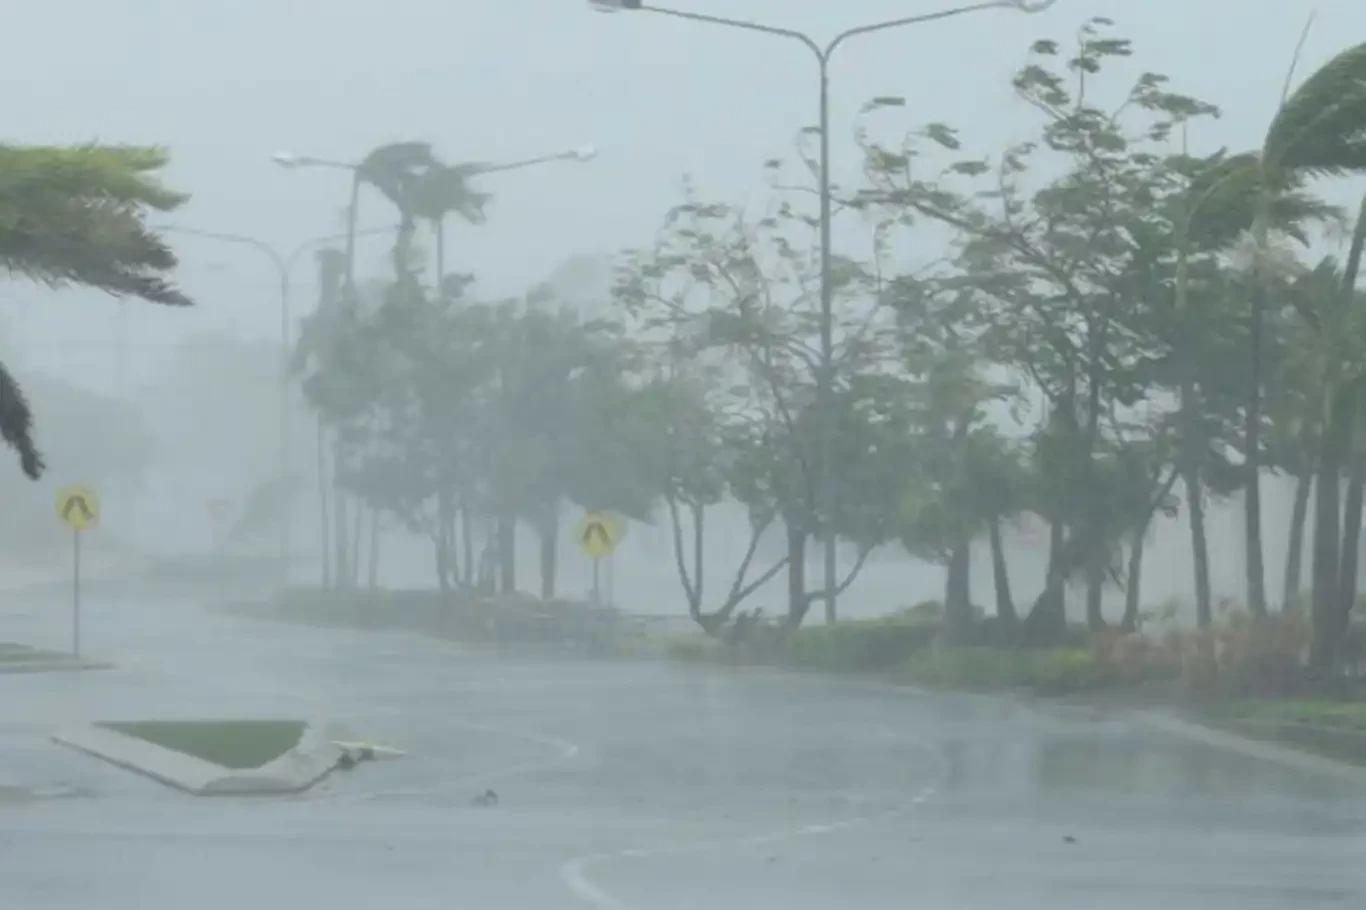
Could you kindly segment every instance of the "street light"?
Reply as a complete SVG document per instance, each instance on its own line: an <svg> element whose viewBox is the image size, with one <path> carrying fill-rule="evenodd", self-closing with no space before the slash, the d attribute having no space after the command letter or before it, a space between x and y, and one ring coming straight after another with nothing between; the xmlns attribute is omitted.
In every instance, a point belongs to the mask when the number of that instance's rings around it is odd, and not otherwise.
<svg viewBox="0 0 1366 910"><path fill-rule="evenodd" d="M782 37L798 41L814 54L819 67L819 150L820 316L820 367L817 379L817 391L824 424L818 470L817 494L819 501L817 512L832 522L836 500L833 465L835 449L833 323L833 276L831 252L832 194L830 171L828 64L834 51L850 38L884 30L941 20L990 9L1008 9L1030 14L1042 12L1052 6L1056 0L990 0L960 7L869 24L848 29L836 35L823 46L803 32L749 21L682 11L646 5L642 0L588 0L590 7L601 12L640 11ZM826 623L835 621L837 593L837 546L832 527L826 530L824 545L824 602Z"/></svg>
<svg viewBox="0 0 1366 910"><path fill-rule="evenodd" d="M280 586L283 590L288 585L292 511L292 499L286 491L290 457L289 440L290 427L289 414L290 357L292 316L290 300L292 271L304 254L313 248L347 238L348 234L333 234L309 239L284 254L264 241L245 235L205 230L179 225L158 225L153 228L158 232L183 234L248 247L265 256L277 272L280 313L280 340L281 354L278 409L278 473L284 500L280 526L279 553ZM390 232L393 228L373 228L355 233L365 235Z"/></svg>
<svg viewBox="0 0 1366 910"><path fill-rule="evenodd" d="M354 289L354 236L362 176L360 163L351 163L298 154L290 151L278 151L271 156L271 160L281 167L290 170L305 168L330 168L350 171L353 175L350 202L348 208L348 228L345 258L348 289ZM467 166L470 175L510 171L552 161L567 160L586 162L597 157L598 151L594 145L584 145L566 151L524 159L492 164L474 163Z"/></svg>

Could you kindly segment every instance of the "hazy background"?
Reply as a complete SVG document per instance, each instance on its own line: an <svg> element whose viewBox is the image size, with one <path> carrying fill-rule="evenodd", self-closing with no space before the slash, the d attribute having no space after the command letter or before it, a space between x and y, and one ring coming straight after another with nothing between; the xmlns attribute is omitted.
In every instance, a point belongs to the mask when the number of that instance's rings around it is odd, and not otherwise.
<svg viewBox="0 0 1366 910"><path fill-rule="evenodd" d="M763 196L762 161L791 153L793 135L814 121L816 70L808 52L793 42L642 14L599 15L582 0L121 0L47 0L6 6L0 53L10 139L27 143L84 141L162 143L174 150L173 181L195 195L176 224L255 237L284 251L339 228L348 185L340 171L283 171L268 160L278 149L348 161L389 140L427 139L446 160L506 161L594 143L602 153L592 164L557 164L486 178L483 188L496 194L488 225L450 230L448 267L477 273L476 295L515 295L554 274L570 257L587 256L555 279L566 296L601 307L607 267L599 257L648 240L687 173L708 194L758 202ZM104 538L159 552L205 551L213 541L210 501L237 497L274 471L279 310L275 276L264 256L247 248L180 235L181 280L201 305L184 313L131 304L126 372L115 354L119 305L101 296L6 282L0 346L39 406L39 436L53 469L40 485L27 484L9 465L0 473L11 565L65 556L51 507L54 487L74 481L96 484L106 501ZM1008 78L1035 37L1067 38L1088 15L1109 15L1136 44L1132 70L1166 72L1177 88L1223 106L1225 117L1192 145L1254 148L1279 99L1284 70L1308 13L1319 12L1301 64L1305 73L1366 30L1366 5L1357 0L1263 0L1251 16L1248 0L1062 0L1037 18L995 11L859 39L844 48L832 66L836 179L857 180L858 156L847 136L859 104L874 95L905 95L908 120L956 123L969 148L989 151L1028 134L1033 116L1011 95ZM850 26L943 8L930 0L870 0L841 4L800 4L775 0L677 0L676 8L754 19L827 36ZM632 610L681 610L665 530L635 526L612 566L616 600ZM846 613L875 612L940 595L942 571L887 553L841 601ZM1164 522L1146 561L1145 601L1189 597L1191 573L1185 525ZM1238 598L1242 585L1240 503L1215 508L1210 521L1214 594ZM1265 492L1269 590L1279 591L1289 491L1273 480ZM428 546L388 541L381 576L387 584L427 584ZM1019 598L1032 598L1039 584L1044 541L1024 532L1011 549ZM308 475L312 448L307 414L296 416L293 468ZM312 266L306 256L294 272L296 315L314 304ZM386 268L387 237L361 240L361 274ZM371 193L361 203L362 226L384 226L393 220L387 205ZM586 590L587 562L571 558L562 565L562 590ZM746 531L739 525L717 529L712 545L721 563ZM296 543L306 549L316 512L309 500L296 508ZM855 254L866 249L866 234L851 223L836 230L836 243ZM975 600L990 603L990 568L982 557L975 571ZM1329 197L1350 205L1355 188L1339 181ZM897 251L908 262L934 253L932 236L926 248ZM317 575L302 553L295 574L303 582ZM533 558L522 558L523 587L532 588Z"/></svg>

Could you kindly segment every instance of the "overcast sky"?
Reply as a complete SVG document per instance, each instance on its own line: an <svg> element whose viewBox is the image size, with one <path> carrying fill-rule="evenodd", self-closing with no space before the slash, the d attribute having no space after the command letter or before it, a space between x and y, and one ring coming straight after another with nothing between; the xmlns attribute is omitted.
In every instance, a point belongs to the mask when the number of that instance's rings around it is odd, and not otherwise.
<svg viewBox="0 0 1366 910"><path fill-rule="evenodd" d="M689 172L707 191L739 199L761 194L760 165L768 157L790 153L794 132L814 121L816 74L809 52L794 42L642 13L599 14L579 0L47 0L7 4L0 73L6 83L6 139L30 142L122 141L167 144L174 152L173 180L194 196L177 221L206 229L250 234L284 249L339 227L346 176L331 170L284 172L268 160L279 149L352 161L380 142L428 139L448 161L513 159L593 143L602 153L591 165L557 164L486 179L496 197L487 226L454 230L453 262L477 272L487 295L516 293L575 252L618 249L646 238L677 195L680 176ZM1035 18L997 10L863 37L846 45L832 66L837 172L848 174L858 161L847 136L857 107L872 95L903 94L908 119L958 123L974 150L1026 135L1030 116L1009 92L1008 77L1036 36L1067 38L1089 15L1111 16L1136 44L1135 68L1169 73L1178 87L1224 106L1226 118L1200 142L1253 147L1274 108L1297 35L1311 10L1319 11L1304 60L1305 71L1366 33L1366 5L1357 0L1062 0ZM276 330L274 287L265 261L251 251L182 237L183 281L203 303L202 312L179 314L134 310L137 344L160 348L190 322L236 325L255 334ZM943 8L930 0L856 0L798 3L788 0L675 0L679 9L722 14L800 29L820 39L850 26ZM15 288L24 305L24 343L32 354L60 348L86 364L107 348L115 307L67 294L64 302ZM367 220L387 224L391 216L381 199L362 207ZM312 302L307 266L298 271L300 305ZM381 240L368 251L378 266Z"/></svg>
<svg viewBox="0 0 1366 910"><path fill-rule="evenodd" d="M561 163L487 178L484 188L496 194L487 226L452 228L450 266L476 272L485 296L513 295L540 281L570 256L647 243L687 173L711 196L758 203L763 197L762 161L791 154L794 134L815 121L817 74L811 54L796 42L643 13L598 14L582 0L45 0L5 3L0 73L6 89L6 141L41 143L99 141L165 144L175 155L171 180L194 198L175 220L184 226L251 235L283 251L340 228L347 175L329 170L284 171L269 161L276 150L354 161L379 143L427 139L447 161L516 159L592 144L602 153L592 164ZM1366 3L1356 0L1062 0L1036 17L995 10L859 38L845 45L832 65L836 178L854 179L860 162L849 136L858 106L874 95L904 95L906 123L942 121L960 126L969 152L983 154L1030 135L1036 119L1009 90L1009 78L1036 37L1068 41L1086 18L1107 15L1136 46L1130 76L1149 70L1171 75L1174 87L1222 106L1225 116L1190 137L1198 147L1255 148L1276 106L1297 37L1311 11L1318 13L1301 65L1303 74L1366 34ZM145 381L167 364L177 339L214 327L260 337L279 335L275 277L259 252L181 236L182 282L202 304L190 312L131 306L132 382ZM49 291L9 282L3 355L24 370L44 369L97 389L117 390L113 353L117 306L96 294ZM821 41L846 28L945 8L932 0L677 0L677 7L801 29ZM306 256L295 273L297 314L312 307L314 291ZM367 195L361 223L387 226L394 217L383 200ZM844 227L835 236L844 252L860 253L867 234ZM1327 188L1333 200L1350 205L1362 186L1339 180ZM385 237L361 247L368 264L382 270ZM1189 591L1184 573L1155 588L1152 596ZM1234 590L1239 560L1220 557L1219 572Z"/></svg>

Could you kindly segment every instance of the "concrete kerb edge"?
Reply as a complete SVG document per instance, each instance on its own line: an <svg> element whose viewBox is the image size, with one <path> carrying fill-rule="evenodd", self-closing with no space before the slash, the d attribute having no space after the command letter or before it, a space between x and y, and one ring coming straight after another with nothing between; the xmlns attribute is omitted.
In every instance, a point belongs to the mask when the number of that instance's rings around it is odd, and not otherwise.
<svg viewBox="0 0 1366 910"><path fill-rule="evenodd" d="M325 723L306 723L298 744L288 752L260 768L241 770L230 769L95 725L79 727L52 735L53 741L132 772L140 774L183 792L199 796L230 795L285 795L303 792L320 783L336 768L345 750L331 742L345 735L340 728Z"/></svg>
<svg viewBox="0 0 1366 910"><path fill-rule="evenodd" d="M1359 785L1366 785L1366 768L1274 742L1253 738L1188 720L1162 710L1143 710L1136 713L1146 724L1213 747L1230 750L1246 756L1308 773L1330 777Z"/></svg>
<svg viewBox="0 0 1366 910"><path fill-rule="evenodd" d="M0 674L18 674L52 672L72 672L113 669L116 665L111 662L81 658L55 658L51 659L19 661L0 661Z"/></svg>

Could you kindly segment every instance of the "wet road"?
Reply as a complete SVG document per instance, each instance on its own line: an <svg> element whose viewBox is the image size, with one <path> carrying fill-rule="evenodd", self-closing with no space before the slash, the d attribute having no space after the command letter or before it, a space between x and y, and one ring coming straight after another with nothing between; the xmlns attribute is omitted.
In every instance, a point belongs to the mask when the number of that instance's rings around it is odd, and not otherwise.
<svg viewBox="0 0 1366 910"><path fill-rule="evenodd" d="M671 665L489 655L421 639L255 623L171 605L93 604L85 636L92 653L119 661L118 671L0 677L0 769L50 796L0 805L0 905L47 910L270 907L687 910L846 908L1076 908L1192 910L1366 906L1366 792L1159 732L1123 715L962 695L929 694L763 671L724 674ZM366 766L303 797L274 801L189 798L44 742L50 728L91 718L227 716L303 716L343 721L359 735L411 750L408 758ZM0 638L60 646L66 633L56 606L0 616ZM486 787L501 796L494 809L469 804Z"/></svg>

